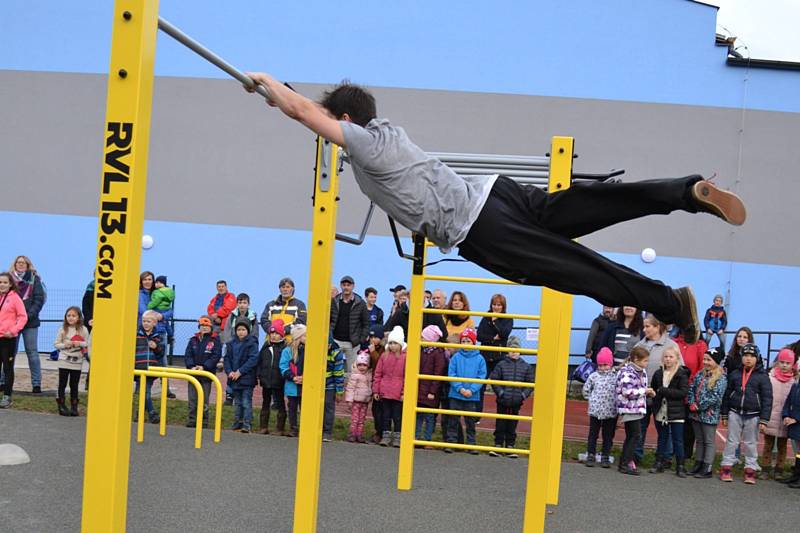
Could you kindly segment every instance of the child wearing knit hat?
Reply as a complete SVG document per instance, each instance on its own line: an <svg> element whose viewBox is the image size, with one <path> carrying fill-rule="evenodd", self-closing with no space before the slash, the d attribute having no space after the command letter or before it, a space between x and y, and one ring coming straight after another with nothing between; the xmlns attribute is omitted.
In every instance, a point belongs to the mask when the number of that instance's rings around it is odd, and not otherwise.
<svg viewBox="0 0 800 533"><path fill-rule="evenodd" d="M406 353L406 345L402 328L396 325L388 336L387 348L379 360L374 374L373 385L374 399L382 401L384 431L379 445L399 447L400 437Z"/></svg>
<svg viewBox="0 0 800 533"><path fill-rule="evenodd" d="M712 467L716 456L716 432L719 421L723 396L727 388L727 378L721 365L726 353L720 348L713 348L705 352L703 359L703 369L697 373L691 381L687 398L690 419L696 440L694 468L688 473L699 479L713 477Z"/></svg>
<svg viewBox="0 0 800 533"><path fill-rule="evenodd" d="M485 361L478 350L474 349L477 339L477 332L471 328L466 328L459 333L460 343L464 346L454 353L451 358L448 369L448 376L453 377L480 379L485 379L487 375ZM479 403L479 392L482 385L477 383L453 381L451 384L448 396L450 409L461 411L470 411L477 412ZM466 428L466 444L476 445L476 437L475 428L477 417L465 416L464 420ZM446 440L449 444L457 442L458 428L461 424L460 416L452 416L447 431ZM452 453L454 449L444 448L445 453ZM477 450L468 450L470 454L477 455Z"/></svg>
<svg viewBox="0 0 800 533"><path fill-rule="evenodd" d="M772 387L773 399L771 415L764 432L764 442L760 463L762 467L762 471L759 477L763 479L782 475L787 451L787 428L783 423L782 411L785 402L794 383L797 372L795 368L795 354L789 349L785 348L780 350L774 366L769 372L769 376ZM777 444L777 455L773 473L772 461L773 457L773 449Z"/></svg>
<svg viewBox="0 0 800 533"><path fill-rule="evenodd" d="M357 356L345 388L345 400L351 411L351 420L349 430L348 442L365 443L364 432L364 424L369 403L372 397L373 374L370 368L370 356L366 350L362 350Z"/></svg>
<svg viewBox="0 0 800 533"><path fill-rule="evenodd" d="M444 348L426 346L421 349L420 358L420 374L441 376L447 374L447 363ZM418 407L438 408L440 400L441 382L430 380L419 380L417 403ZM429 413L416 413L416 440L432 441L432 436L435 426L436 415ZM431 324L424 328L421 333L422 340L426 342L437 342L444 334L438 325ZM426 449L433 448L426 445Z"/></svg>
<svg viewBox="0 0 800 533"><path fill-rule="evenodd" d="M597 354L597 370L590 375L584 385L582 391L584 398L588 400L588 411L590 422L587 446L587 456L585 464L589 468L595 466L596 460L596 445L600 432L602 431L602 445L600 465L604 468L610 468L610 455L617 424L616 393L616 385L617 375L613 368L613 355L609 347L602 347Z"/></svg>
<svg viewBox="0 0 800 533"><path fill-rule="evenodd" d="M729 373L727 388L723 400L721 413L723 427L729 428L721 465L720 476L721 480L728 482L732 481L732 466L739 461L735 454L737 447L741 446L741 451L745 458L744 482L748 484L756 484L756 473L761 470L758 460L757 448L759 431L765 430L772 411L772 387L768 376L763 369L759 348L754 344L748 343L743 346L741 352L741 367Z"/></svg>

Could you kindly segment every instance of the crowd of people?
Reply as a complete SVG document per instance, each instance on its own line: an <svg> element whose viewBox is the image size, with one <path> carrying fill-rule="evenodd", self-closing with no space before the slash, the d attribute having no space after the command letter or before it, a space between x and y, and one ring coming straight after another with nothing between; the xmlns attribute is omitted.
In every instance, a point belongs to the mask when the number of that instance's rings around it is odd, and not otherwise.
<svg viewBox="0 0 800 533"><path fill-rule="evenodd" d="M731 482L733 466L744 458L744 483L755 484L757 478L784 481L792 488L800 488L800 388L798 384L799 341L780 350L771 368L767 367L749 327L739 327L729 351L725 351L725 330L727 319L721 295L717 295L704 317L705 336L690 345L679 330L636 308L624 307L616 310L606 307L593 322L586 348L586 356L594 368L585 381L582 393L587 400L590 424L585 465L611 468L611 445L619 423L624 427L625 438L617 468L624 474L639 475L646 434L652 418L658 434L655 463L650 472L659 473L671 469L673 457L677 477L712 478L716 451L716 438L718 425L728 429L718 477L724 481ZM783 476L789 440L795 452L795 461L788 476ZM764 438L761 455L757 452L760 433ZM695 457L692 469L687 471L686 460ZM719 345L710 349L708 345L715 336ZM602 434L601 452L597 455L597 442Z"/></svg>
<svg viewBox="0 0 800 533"><path fill-rule="evenodd" d="M704 315L703 337L689 344L680 330L635 307L604 308L591 325L585 352L592 371L586 377L582 393L588 401L589 426L586 466L612 466L611 448L618 424L624 427L625 439L618 462L619 472L639 476L647 432L652 418L658 435L654 474L673 468L679 477L711 478L716 451L716 431L719 424L728 429L719 475L724 482L732 480L732 468L743 455L745 483L774 477L800 488L800 387L797 383L799 342L780 350L772 368L767 369L749 327L739 328L729 349L725 351L726 310L719 294ZM260 315L251 308L248 293L233 294L221 279L184 351L186 368L225 373L227 402L234 405L234 431L253 431L253 391L260 386L262 407L257 432L268 435L272 411L277 416L272 431L292 438L298 435L302 397L307 305L295 296L295 283L288 277L278 281L278 295L267 303ZM386 314L377 304L377 289L370 287L357 295L353 278L345 275L331 291L331 313L327 357L323 441L331 440L337 402L345 402L351 414L347 441L399 446L409 312L408 292L402 284L390 289L394 296L391 308ZM475 326L466 293L456 290L448 297L441 289L425 292L423 306L464 312L460 314L424 314L421 341L457 343L463 348L423 347L420 356L420 374L532 383L534 369L520 357L521 339L512 335L513 319L486 316ZM29 357L33 393L42 392L37 340L40 313L47 290L29 258L19 255L8 272L0 274L0 356L2 360L3 394L0 407L10 407L14 380L14 359L21 338ZM166 345L172 338L171 323L175 296L165 277L146 271L140 274L135 368L166 365ZM88 360L93 314L93 286L90 282L81 306L69 306L55 340L59 368L58 411L63 416L78 416L78 384L84 359ZM470 381L419 381L418 406L481 413L487 387ZM475 444L478 416L442 415L439 421L444 442ZM516 415L533 390L527 387L492 386L498 413ZM491 451L489 455L515 458L516 420L497 419L494 432L495 448L507 448L508 452ZM416 440L431 441L437 424L436 414L418 413L416 421ZM148 378L144 390L147 415L152 423L160 421L149 396L155 378ZM198 399L194 388L189 386L187 426L194 426ZM494 294L488 305L489 312L506 313L508 303L502 294ZM797 457L790 475L782 477L790 440ZM205 399L203 425L207 425L211 381L200 377ZM375 430L371 436L365 435L365 419L371 412ZM478 345L504 347L505 351L479 351ZM759 432L765 436L760 458L758 452ZM685 460L695 457L691 471ZM602 435L601 453L596 447ZM451 454L456 446L443 448ZM715 337L718 345L708 348Z"/></svg>

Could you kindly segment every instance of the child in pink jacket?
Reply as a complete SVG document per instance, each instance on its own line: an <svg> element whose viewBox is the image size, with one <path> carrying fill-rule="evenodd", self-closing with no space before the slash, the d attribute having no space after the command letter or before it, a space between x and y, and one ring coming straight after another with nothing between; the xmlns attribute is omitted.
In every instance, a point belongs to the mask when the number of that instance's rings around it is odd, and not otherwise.
<svg viewBox="0 0 800 533"><path fill-rule="evenodd" d="M14 381L14 362L17 346L17 337L27 322L27 313L23 302L16 290L16 284L9 273L4 272L0 274L0 361L4 375L4 390L3 395L0 399L0 408L7 408L11 406L11 398Z"/></svg>
<svg viewBox="0 0 800 533"><path fill-rule="evenodd" d="M362 351L357 356L345 389L345 399L351 411L351 421L349 431L348 442L354 442L365 443L364 432L364 424L369 404L372 397L372 383L373 379L372 372L369 367L370 361L369 351Z"/></svg>
<svg viewBox="0 0 800 533"><path fill-rule="evenodd" d="M771 415L764 433L764 444L760 462L762 469L759 479L767 479L781 477L787 452L787 427L783 422L782 412L784 404L795 381L796 374L794 353L789 349L785 348L780 350L775 364L768 374L772 386L773 398ZM777 445L777 454L774 471L772 465L773 449Z"/></svg>
<svg viewBox="0 0 800 533"><path fill-rule="evenodd" d="M382 401L384 421L384 430L380 445L399 447L400 439L406 348L403 331L400 326L395 326L393 330L389 333L386 350L379 360L375 372L373 384L374 399Z"/></svg>

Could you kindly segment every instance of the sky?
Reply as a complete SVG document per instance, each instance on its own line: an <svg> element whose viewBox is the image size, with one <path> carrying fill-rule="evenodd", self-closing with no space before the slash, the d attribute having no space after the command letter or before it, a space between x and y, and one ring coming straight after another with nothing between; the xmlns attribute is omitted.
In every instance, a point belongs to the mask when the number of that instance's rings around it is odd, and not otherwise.
<svg viewBox="0 0 800 533"><path fill-rule="evenodd" d="M800 0L709 0L704 3L720 6L717 21L717 33L737 36L736 47L745 46L748 48L739 48L738 52L753 59L767 59L800 62Z"/></svg>

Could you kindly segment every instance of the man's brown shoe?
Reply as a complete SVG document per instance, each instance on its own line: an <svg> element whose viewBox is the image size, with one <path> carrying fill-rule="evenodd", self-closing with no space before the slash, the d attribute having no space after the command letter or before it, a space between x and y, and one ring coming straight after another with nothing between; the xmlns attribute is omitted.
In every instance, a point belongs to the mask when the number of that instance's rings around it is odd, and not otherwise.
<svg viewBox="0 0 800 533"><path fill-rule="evenodd" d="M713 183L705 180L700 180L692 186L692 196L700 209L715 215L733 225L742 225L746 219L746 209L741 199L735 193L717 188Z"/></svg>
<svg viewBox="0 0 800 533"><path fill-rule="evenodd" d="M687 286L672 290L680 304L680 310L675 324L680 328L684 339L688 344L694 344L698 339L699 332L695 297L691 288Z"/></svg>

